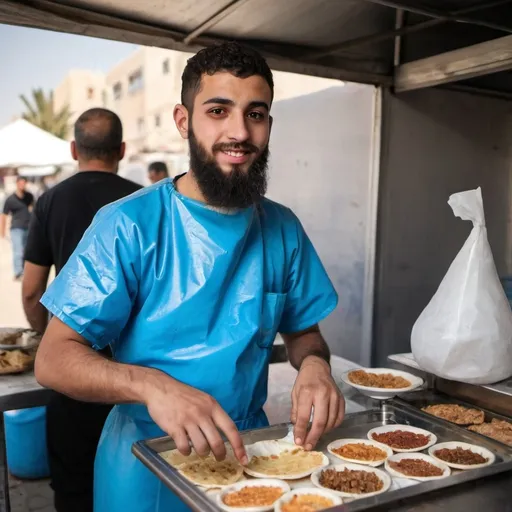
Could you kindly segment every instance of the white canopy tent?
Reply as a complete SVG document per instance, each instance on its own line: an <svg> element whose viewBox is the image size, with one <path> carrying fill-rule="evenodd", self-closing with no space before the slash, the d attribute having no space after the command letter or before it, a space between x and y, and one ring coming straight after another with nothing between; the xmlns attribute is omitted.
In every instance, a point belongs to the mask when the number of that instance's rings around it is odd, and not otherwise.
<svg viewBox="0 0 512 512"><path fill-rule="evenodd" d="M69 143L35 126L23 119L19 119L11 123L0 129L0 167L42 167L72 164L74 163L70 152Z"/></svg>

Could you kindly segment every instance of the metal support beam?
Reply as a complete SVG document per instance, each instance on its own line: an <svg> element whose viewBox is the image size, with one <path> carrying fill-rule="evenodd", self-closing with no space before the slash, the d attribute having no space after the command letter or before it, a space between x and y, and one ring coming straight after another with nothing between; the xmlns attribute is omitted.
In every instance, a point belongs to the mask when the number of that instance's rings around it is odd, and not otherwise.
<svg viewBox="0 0 512 512"><path fill-rule="evenodd" d="M242 5L249 0L233 0L219 10L213 15L198 26L186 36L183 40L184 44L189 44L197 37L206 31L210 28L218 23L223 19L231 14L236 10Z"/></svg>
<svg viewBox="0 0 512 512"><path fill-rule="evenodd" d="M507 70L512 69L512 35L464 48L404 64L395 69L394 86L396 92L402 92L449 83Z"/></svg>
<svg viewBox="0 0 512 512"><path fill-rule="evenodd" d="M507 4L512 2L512 0L494 0L485 3L474 5L470 7L451 12L442 16L435 16L431 14L432 19L412 25L397 27L393 30L389 30L364 36L321 48L310 53L303 57L310 60L365 45L373 44L392 39L396 37L402 36L432 28L450 22L458 22L461 20L460 16L474 12L486 10ZM500 30L506 33L512 33L512 27L500 26ZM413 12L408 8L398 9L398 11ZM365 0L369 2L374 0Z"/></svg>
<svg viewBox="0 0 512 512"><path fill-rule="evenodd" d="M402 45L402 37L399 35L395 37L394 44L394 53L393 64L394 68L400 65L401 61ZM396 10L395 29L400 30L404 26L405 16L405 12L401 9Z"/></svg>
<svg viewBox="0 0 512 512"><path fill-rule="evenodd" d="M432 18L443 19L450 18L448 21L463 23L484 27L496 30L510 33L511 31L510 27L495 23L464 17L460 14L455 17L448 13L436 10L426 9L419 7L415 7L398 2L394 0L363 0L365 1L374 4L397 9L402 9L405 11ZM487 2L473 6L465 10L466 13L487 9L507 2L500 2L498 0L495 2Z"/></svg>

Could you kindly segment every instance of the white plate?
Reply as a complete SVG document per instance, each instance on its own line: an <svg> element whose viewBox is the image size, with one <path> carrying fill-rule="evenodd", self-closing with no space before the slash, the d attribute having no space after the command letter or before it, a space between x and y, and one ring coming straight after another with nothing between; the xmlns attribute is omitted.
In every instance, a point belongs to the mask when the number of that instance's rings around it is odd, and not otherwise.
<svg viewBox="0 0 512 512"><path fill-rule="evenodd" d="M302 449L294 444L273 440L271 441L262 441L246 446L246 450L249 460L250 461L253 456L265 456L278 455L286 450L290 451L296 449ZM310 476L315 470L327 466L330 462L327 456L322 453L322 460L321 464L306 471L300 473L285 475L270 475L251 470L247 467L244 468L245 473L251 476L259 478L265 478L285 480L294 480Z"/></svg>
<svg viewBox="0 0 512 512"><path fill-rule="evenodd" d="M279 487L286 495L290 490L289 485L284 481L273 479L259 479L255 480L247 480L241 481L223 488L216 498L217 503L220 508L227 512L239 512L243 511L248 512L264 512L272 510L274 508L275 502L272 504L267 506L241 507L231 507L225 504L223 501L224 496L229 493L239 491L243 488L248 487Z"/></svg>
<svg viewBox="0 0 512 512"><path fill-rule="evenodd" d="M495 455L490 451L485 448L472 444L461 442L443 442L435 445L429 448L429 455L433 457L436 460L452 468L462 470L477 469L492 465L495 461ZM471 451L480 455L488 459L487 462L481 464L465 465L448 462L436 457L435 452L441 449L454 449L458 447Z"/></svg>
<svg viewBox="0 0 512 512"><path fill-rule="evenodd" d="M390 447L394 452L401 453L407 453L418 452L426 449L433 445L437 442L437 437L432 433L426 430L419 428L406 425L384 425L386 426L377 427L372 429L368 432L367 436L369 440L375 441L376 440L372 437L374 433L379 434L400 430L405 431L412 432L416 434L421 434L426 436L430 436L429 439L430 439L428 443L421 447L409 449L402 449Z"/></svg>
<svg viewBox="0 0 512 512"><path fill-rule="evenodd" d="M390 389L364 386L351 382L348 375L355 370L353 369L344 373L341 378L345 384L353 387L371 398L385 400L393 397L397 395L415 390L423 385L423 380L420 378L410 373L398 370L386 368L358 368L358 370L362 370L368 373L380 374L384 374L388 373L394 376L400 376L408 380L412 384L409 386L404 388Z"/></svg>
<svg viewBox="0 0 512 512"><path fill-rule="evenodd" d="M343 502L341 497L330 491L326 490L322 488L315 488L312 487L308 488L302 488L293 490L281 497L275 504L275 512L282 512L282 506L290 501L294 496L301 495L314 495L323 497L332 500L333 506L337 506L342 504Z"/></svg>
<svg viewBox="0 0 512 512"><path fill-rule="evenodd" d="M397 453L385 461L385 469L394 477L413 479L421 482L440 479L450 476L451 472L450 468L445 464L423 453ZM404 459L420 459L440 468L443 472L442 476L422 477L417 477L404 474L390 467L389 462L398 462Z"/></svg>
<svg viewBox="0 0 512 512"><path fill-rule="evenodd" d="M393 455L393 450L385 444L379 443L373 440L363 439L340 439L331 443L326 447L329 453L338 458L347 462L366 465L366 466L377 467L383 464L386 459L387 458ZM382 450L386 453L386 457L377 461L366 461L358 459L352 459L344 457L332 451L341 447L347 444L362 444L372 446Z"/></svg>
<svg viewBox="0 0 512 512"><path fill-rule="evenodd" d="M385 472L379 469L367 466L364 466L357 464L346 463L344 464L328 466L327 468L323 468L316 471L311 475L311 480L314 485L322 489L324 489L343 497L357 499L365 498L384 493L391 487L391 477ZM351 493L333 490L322 486L319 481L321 473L324 469L332 469L338 471L348 470L361 471L365 471L376 474L384 484L382 489L378 491L370 493Z"/></svg>

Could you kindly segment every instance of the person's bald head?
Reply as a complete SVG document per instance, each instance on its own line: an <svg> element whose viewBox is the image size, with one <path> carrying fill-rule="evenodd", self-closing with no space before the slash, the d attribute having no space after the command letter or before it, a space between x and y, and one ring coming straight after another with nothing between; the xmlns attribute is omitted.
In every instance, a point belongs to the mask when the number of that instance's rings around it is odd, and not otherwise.
<svg viewBox="0 0 512 512"><path fill-rule="evenodd" d="M75 139L72 143L72 157L78 161L80 170L97 170L116 171L119 161L124 157L125 147L123 140L123 132L121 120L114 112L101 108L92 108L81 114L75 123L74 131Z"/></svg>

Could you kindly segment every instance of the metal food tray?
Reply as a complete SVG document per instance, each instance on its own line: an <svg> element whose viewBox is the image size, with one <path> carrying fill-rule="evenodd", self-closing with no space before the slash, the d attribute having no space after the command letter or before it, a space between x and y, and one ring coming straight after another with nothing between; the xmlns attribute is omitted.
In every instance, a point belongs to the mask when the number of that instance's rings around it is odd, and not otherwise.
<svg viewBox="0 0 512 512"><path fill-rule="evenodd" d="M394 490L372 497L359 499L331 509L346 512L369 510L375 507L387 506L404 499L471 481L512 470L512 450L502 444L429 415L397 401L392 400L382 404L381 408L348 415L340 427L323 436L317 448L325 453L327 445L334 440L342 438L367 438L367 432L371 429L379 426L391 424L406 424L426 429L435 434L439 442L452 441L461 441L479 445L492 451L496 456L495 463L485 468L452 473L450 477L415 484L398 490ZM172 449L176 446L169 436L133 443L132 452L171 490L195 511L217 512L221 510L206 493L182 476L158 454ZM243 432L242 437L246 445L259 441L285 438L289 430L289 423L266 428Z"/></svg>
<svg viewBox="0 0 512 512"><path fill-rule="evenodd" d="M490 385L477 385L443 379L421 369L414 359L412 354L404 353L387 356L390 367L411 372L416 375L423 377L427 383L429 388L434 389L449 396L468 402L480 408L494 411L505 416L512 416L512 378Z"/></svg>
<svg viewBox="0 0 512 512"><path fill-rule="evenodd" d="M469 408L476 408L484 412L485 417L483 421L489 422L493 419L503 420L511 423L512 421L510 417L496 413L478 405L458 399L446 394L431 390L423 390L402 395L397 401L399 403L403 402L415 408L420 410L424 407L431 405L444 404L454 404L463 406ZM470 433L475 434L481 438L490 439L497 443L508 446L501 442L475 432ZM435 417L446 424L453 424L447 420ZM462 429L467 429L466 425L456 425Z"/></svg>

